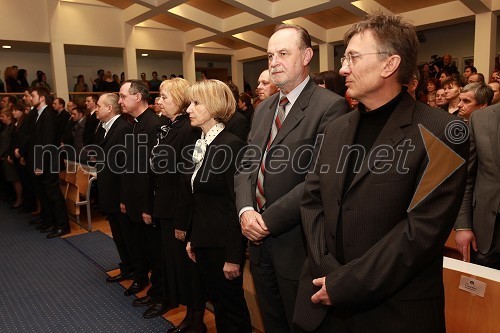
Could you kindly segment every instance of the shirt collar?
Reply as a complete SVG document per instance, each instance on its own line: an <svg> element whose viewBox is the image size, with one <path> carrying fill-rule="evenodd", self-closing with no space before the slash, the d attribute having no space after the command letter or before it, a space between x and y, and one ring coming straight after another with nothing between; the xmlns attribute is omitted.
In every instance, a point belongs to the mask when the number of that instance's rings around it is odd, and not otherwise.
<svg viewBox="0 0 500 333"><path fill-rule="evenodd" d="M218 134L224 130L225 126L223 123L218 123L212 127L206 134L206 136L202 131L201 139L204 139L206 143L206 145L210 145L212 141L216 138Z"/></svg>
<svg viewBox="0 0 500 333"><path fill-rule="evenodd" d="M113 124L120 115L118 114L114 116L111 119L106 122L103 122L102 124L103 129L104 128L106 132L111 128Z"/></svg>
<svg viewBox="0 0 500 333"><path fill-rule="evenodd" d="M287 94L286 95L281 92L279 97L281 101L282 96L286 96L289 102L290 106L290 107L294 105L295 102L298 98L300 94L308 82L309 82L310 78L308 75L300 84Z"/></svg>

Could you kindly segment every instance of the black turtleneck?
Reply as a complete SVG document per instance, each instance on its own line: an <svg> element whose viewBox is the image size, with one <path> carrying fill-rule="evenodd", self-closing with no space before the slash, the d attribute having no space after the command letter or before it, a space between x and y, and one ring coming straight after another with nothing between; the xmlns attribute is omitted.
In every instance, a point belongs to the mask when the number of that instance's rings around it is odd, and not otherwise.
<svg viewBox="0 0 500 333"><path fill-rule="evenodd" d="M360 114L360 118L354 139L353 145L359 145L363 147L366 154L367 155L387 121L403 95L406 92L404 88L401 93L384 105L371 111L367 111L363 104L359 103L358 110ZM360 167L361 160L357 160L358 156L355 154L350 154L347 172L343 190L343 195L346 192L353 180L356 174L355 169L357 161ZM361 159L367 156L359 156Z"/></svg>
<svg viewBox="0 0 500 333"><path fill-rule="evenodd" d="M355 136L352 144L362 146L365 152L365 156L357 156L357 154L350 154L346 177L343 189L343 196L345 194L359 170L362 161L368 154L387 121L398 104L405 93L406 95L406 89L403 89L397 96L383 106L371 111L367 111L364 105L359 102L358 109L360 115L360 119L357 127ZM338 220L337 229L336 255L337 259L341 264L345 263L343 247L343 220L341 212ZM357 170L355 172L355 166Z"/></svg>

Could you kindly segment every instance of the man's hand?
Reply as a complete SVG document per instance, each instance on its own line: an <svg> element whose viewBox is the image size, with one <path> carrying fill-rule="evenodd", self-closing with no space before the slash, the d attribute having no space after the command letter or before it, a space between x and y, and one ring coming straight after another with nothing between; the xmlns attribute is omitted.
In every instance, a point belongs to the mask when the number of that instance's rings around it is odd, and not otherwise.
<svg viewBox="0 0 500 333"><path fill-rule="evenodd" d="M326 283L326 277L320 277L322 278L317 278L312 281L315 286L321 287L322 288L311 297L311 301L316 304L320 303L324 305L331 305L331 302L328 295L326 290L326 286L325 281Z"/></svg>
<svg viewBox="0 0 500 333"><path fill-rule="evenodd" d="M126 214L126 208L125 204L121 203L120 204L120 209L121 213Z"/></svg>
<svg viewBox="0 0 500 333"><path fill-rule="evenodd" d="M240 266L241 265L232 263L226 262L225 263L223 269L224 274L226 279L231 280L241 275L240 270Z"/></svg>
<svg viewBox="0 0 500 333"><path fill-rule="evenodd" d="M14 153L15 157L19 159L20 157L21 159L20 151L19 153L19 148L16 148L14 151Z"/></svg>
<svg viewBox="0 0 500 333"><path fill-rule="evenodd" d="M150 225L152 224L152 216L146 213L142 213L142 217L145 224Z"/></svg>
<svg viewBox="0 0 500 333"><path fill-rule="evenodd" d="M270 234L270 233L261 215L255 211L251 210L250 211L246 211L240 216L241 222L241 226L242 234L248 239L253 242L258 242Z"/></svg>
<svg viewBox="0 0 500 333"><path fill-rule="evenodd" d="M463 261L467 261L468 262L470 260L469 255L469 250L468 252L469 244L473 245L472 246L472 249L477 252L477 245L475 236L472 230L457 230L455 236L456 247L458 251L462 254L463 258Z"/></svg>
<svg viewBox="0 0 500 333"><path fill-rule="evenodd" d="M174 234L175 238L181 241L185 241L186 231L175 229L174 230Z"/></svg>
<svg viewBox="0 0 500 333"><path fill-rule="evenodd" d="M187 242L186 249L188 256L193 262L197 262L196 261L195 253L191 246L191 242Z"/></svg>

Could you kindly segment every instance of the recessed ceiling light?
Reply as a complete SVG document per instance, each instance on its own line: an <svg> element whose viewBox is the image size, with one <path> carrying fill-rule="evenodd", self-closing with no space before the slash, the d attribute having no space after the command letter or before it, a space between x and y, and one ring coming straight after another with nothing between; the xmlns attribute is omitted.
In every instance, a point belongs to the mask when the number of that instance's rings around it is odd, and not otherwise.
<svg viewBox="0 0 500 333"><path fill-rule="evenodd" d="M142 53L143 58L144 57L146 57L150 54L146 53Z"/></svg>
<svg viewBox="0 0 500 333"><path fill-rule="evenodd" d="M3 45L2 48L6 49L10 49L13 48L9 45Z"/></svg>

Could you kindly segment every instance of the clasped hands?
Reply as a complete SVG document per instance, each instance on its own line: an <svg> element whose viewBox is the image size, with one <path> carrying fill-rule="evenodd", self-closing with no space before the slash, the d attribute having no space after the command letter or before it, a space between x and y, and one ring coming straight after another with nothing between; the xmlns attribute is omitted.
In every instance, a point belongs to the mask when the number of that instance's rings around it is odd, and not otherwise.
<svg viewBox="0 0 500 333"><path fill-rule="evenodd" d="M225 262L223 268L223 272L226 279L231 280L240 276L241 275L240 266L241 265L233 263L227 262ZM188 255L188 256L192 261L196 263L196 257L194 249L191 246L191 242L187 242L186 247L186 251Z"/></svg>
<svg viewBox="0 0 500 333"><path fill-rule="evenodd" d="M253 210L243 212L240 217L242 234L248 239L256 244L260 244L264 238L268 236L270 233L261 215L257 212Z"/></svg>

